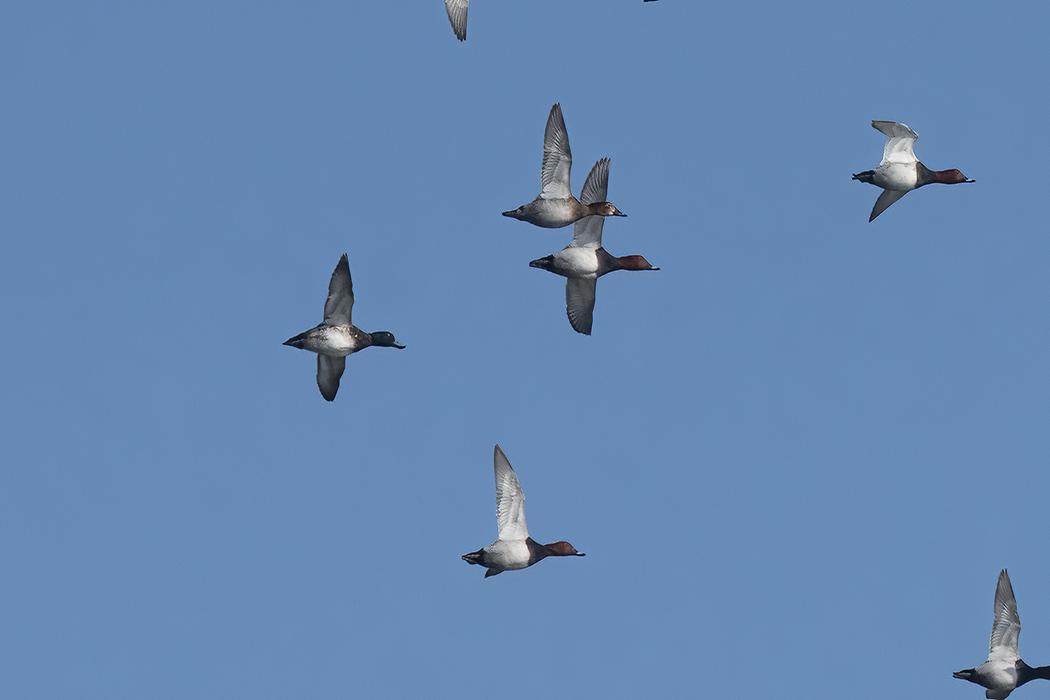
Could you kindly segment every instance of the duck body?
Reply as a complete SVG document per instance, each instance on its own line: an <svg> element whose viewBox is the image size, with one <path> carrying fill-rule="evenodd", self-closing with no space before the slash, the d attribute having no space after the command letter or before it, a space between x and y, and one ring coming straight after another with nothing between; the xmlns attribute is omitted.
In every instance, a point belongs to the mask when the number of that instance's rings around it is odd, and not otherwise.
<svg viewBox="0 0 1050 700"><path fill-rule="evenodd" d="M611 255L601 246L593 248L574 246L570 245L558 252L530 262L530 267L540 268L564 277L579 279L596 279L610 272L621 270L660 270L652 265L641 255L631 255L619 257Z"/></svg>
<svg viewBox="0 0 1050 700"><path fill-rule="evenodd" d="M514 540L510 541L498 540L492 544L475 552L464 555L462 558L472 564L477 564L487 568L486 578L508 570L517 570L527 568L549 555L545 546L528 537L524 540Z"/></svg>
<svg viewBox="0 0 1050 700"><path fill-rule="evenodd" d="M352 325L341 325L333 326L322 323L312 329L308 330L289 339L283 344L333 357L345 357L373 344L371 335Z"/></svg>
<svg viewBox="0 0 1050 700"><path fill-rule="evenodd" d="M883 189L874 206L869 218L870 222L908 192L931 183L953 184L973 182L956 169L937 171L930 170L915 157L913 149L917 134L904 124L890 121L873 121L872 126L887 136L883 159L877 168L852 175L852 179L877 186Z"/></svg>
<svg viewBox="0 0 1050 700"><path fill-rule="evenodd" d="M976 668L952 673L954 678L967 680L986 688L986 697L1003 700L1015 689L1024 683L1018 681L1021 677L1021 666L1028 667L1020 658L1012 662L1004 659L988 660Z"/></svg>
<svg viewBox="0 0 1050 700"><path fill-rule="evenodd" d="M524 496L515 474L498 443L494 449L494 471L496 484L498 536L494 543L477 551L462 555L463 561L487 568L485 578L497 575L503 571L524 569L549 556L584 556L569 543L562 541L546 545L538 543L529 536L524 516Z"/></svg>
<svg viewBox="0 0 1050 700"><path fill-rule="evenodd" d="M610 261L616 259L600 247L578 247L570 245L558 252L530 262L530 267L542 269L567 278L590 279L595 279L615 269Z"/></svg>
<svg viewBox="0 0 1050 700"><path fill-rule="evenodd" d="M573 197L555 199L540 197L514 210L502 212L503 215L530 223L543 228L561 228L588 216L626 216L607 201L585 205Z"/></svg>
<svg viewBox="0 0 1050 700"><path fill-rule="evenodd" d="M953 677L971 682L986 688L986 697L995 700L1005 700L1015 688L1037 678L1050 680L1050 666L1032 668L1020 658L1018 647L1020 624L1015 598L1007 571L1003 569L1000 574L995 595L994 610L995 614L987 661L975 668L954 672Z"/></svg>
<svg viewBox="0 0 1050 700"><path fill-rule="evenodd" d="M1019 658L1012 662L1008 659L1000 659L990 660L973 669L969 669L953 673L954 678L964 679L986 688L986 698L997 700L1005 700L1013 690L1034 679L1045 679L1050 680L1050 666L1033 668Z"/></svg>
<svg viewBox="0 0 1050 700"><path fill-rule="evenodd" d="M603 197L599 200L586 200L582 202L571 194L570 177L572 157L560 104L556 103L551 109L545 130L543 158L541 168L541 193L532 201L513 210L501 212L503 215L546 228L561 228L588 216L626 216Z"/></svg>
<svg viewBox="0 0 1050 700"><path fill-rule="evenodd" d="M914 164L894 163L884 163L873 171L866 171L857 175L857 179L887 190L904 191L910 191L920 186L918 175L918 160Z"/></svg>
<svg viewBox="0 0 1050 700"><path fill-rule="evenodd" d="M343 254L332 275L329 286L329 292L324 309L324 319L322 323L285 341L285 345L318 353L317 383L322 396L328 401L333 401L338 390L341 377L345 369L345 357L373 345L404 349L404 345L398 344L391 332L381 331L370 333L361 330L351 323L351 317L354 298L347 254Z"/></svg>

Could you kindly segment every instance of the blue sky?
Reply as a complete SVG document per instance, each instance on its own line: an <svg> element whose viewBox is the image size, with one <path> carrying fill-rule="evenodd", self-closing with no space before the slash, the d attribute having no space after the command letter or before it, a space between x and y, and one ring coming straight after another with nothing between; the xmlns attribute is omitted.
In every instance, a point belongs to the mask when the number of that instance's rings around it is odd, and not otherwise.
<svg viewBox="0 0 1050 700"><path fill-rule="evenodd" d="M133 3L14 3L0 10L0 229L0 320L7 339L0 377L4 464L0 502L0 685L6 698L412 698L657 697L976 698L983 691L950 675L985 660L997 572L1009 567L1024 628L1020 653L1031 665L1050 663L1050 564L1040 545L1047 529L1050 302L1042 162L1047 158L1047 8L939 2L743 4L475 0L465 43L456 42L441 3L190 3L160 8ZM592 338L573 333L564 315L564 280L527 264L566 245L572 229L545 230L499 216L538 194L543 127L552 103L561 102L575 160L574 191L598 157L612 158L609 197L629 217L606 222L603 244L613 255L643 253L661 272L612 274L599 281ZM369 349L350 358L336 402L325 403L314 384L315 357L280 343L320 321L328 278L343 251L352 263L357 326L392 331L407 350ZM495 539L492 446L501 444L526 491L529 532L540 541L566 539L588 554L486 579L459 557ZM869 120L902 120L920 134L915 153L931 169L959 168L977 184L923 187L867 223L878 189L849 179L879 163L884 141ZM1048 691L1035 682L1014 693L1021 700Z"/></svg>

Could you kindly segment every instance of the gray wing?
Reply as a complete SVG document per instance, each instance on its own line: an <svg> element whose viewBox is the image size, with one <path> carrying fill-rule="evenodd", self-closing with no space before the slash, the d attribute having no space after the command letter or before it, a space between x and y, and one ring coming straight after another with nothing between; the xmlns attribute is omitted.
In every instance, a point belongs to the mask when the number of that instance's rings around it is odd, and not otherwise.
<svg viewBox="0 0 1050 700"><path fill-rule="evenodd" d="M580 333L590 335L592 328L596 286L597 279L566 278L566 307L568 319L573 329ZM603 218L596 216L588 218L599 219Z"/></svg>
<svg viewBox="0 0 1050 700"><path fill-rule="evenodd" d="M578 220L574 224L573 239L569 246L578 247L590 247L595 248L601 246L602 242L602 235L605 216L595 215Z"/></svg>
<svg viewBox="0 0 1050 700"><path fill-rule="evenodd" d="M347 255L344 253L336 267L330 280L328 296L325 303L324 312L324 322L330 325L350 325L352 308L354 301L351 278Z"/></svg>
<svg viewBox="0 0 1050 700"><path fill-rule="evenodd" d="M593 166L585 181L580 198L581 203L586 204L607 201L607 195L610 160L604 157ZM600 216L589 216L575 222L572 245L578 247L596 247L601 245L604 217Z"/></svg>
<svg viewBox="0 0 1050 700"><path fill-rule="evenodd" d="M581 192L580 202L584 204L607 201L607 194L610 163L610 158L602 158L593 166L586 179Z"/></svg>
<svg viewBox="0 0 1050 700"><path fill-rule="evenodd" d="M907 164L915 162L916 158L913 151L914 142L918 138L917 134L906 125L891 121L872 121L872 126L887 136L888 140L884 148L884 154L882 162L903 163Z"/></svg>
<svg viewBox="0 0 1050 700"><path fill-rule="evenodd" d="M525 540L528 536L524 513L524 496L516 475L498 444L494 447L494 465L497 507L498 539L503 540Z"/></svg>
<svg viewBox="0 0 1050 700"><path fill-rule="evenodd" d="M999 577L995 597L994 607L995 615L990 642L990 659L994 657L1012 660L1018 658L1018 646L1020 627L1020 622L1013 590L1007 571L1003 569Z"/></svg>
<svg viewBox="0 0 1050 700"><path fill-rule="evenodd" d="M869 223L872 221L891 205L907 194L908 190L883 190L877 199L869 218Z"/></svg>
<svg viewBox="0 0 1050 700"><path fill-rule="evenodd" d="M317 384L323 397L330 402L334 400L339 387L340 380L345 368L346 357L335 357L322 354L318 354Z"/></svg>
<svg viewBox="0 0 1050 700"><path fill-rule="evenodd" d="M545 129L543 159L541 169L541 190L540 197L547 199L566 199L571 196L570 175L572 158L566 128L560 106L557 102L551 109Z"/></svg>
<svg viewBox="0 0 1050 700"><path fill-rule="evenodd" d="M464 41L466 37L467 20L468 0L445 0L445 7L451 24L457 37L460 41Z"/></svg>

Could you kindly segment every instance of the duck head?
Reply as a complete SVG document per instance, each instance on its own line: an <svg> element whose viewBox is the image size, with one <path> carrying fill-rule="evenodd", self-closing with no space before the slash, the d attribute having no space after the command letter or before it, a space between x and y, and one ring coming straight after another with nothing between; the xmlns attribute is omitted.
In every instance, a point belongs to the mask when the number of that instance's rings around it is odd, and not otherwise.
<svg viewBox="0 0 1050 700"><path fill-rule="evenodd" d="M970 183L976 182L975 180L969 179L958 169L949 169L939 173L942 177L941 182L947 184Z"/></svg>
<svg viewBox="0 0 1050 700"><path fill-rule="evenodd" d="M550 556L585 556L585 554L578 552L568 541L561 541L549 544L544 546Z"/></svg>
<svg viewBox="0 0 1050 700"><path fill-rule="evenodd" d="M386 331L378 331L369 334L373 345L377 346L394 347L401 349L405 349L405 346L397 343L393 334Z"/></svg>
<svg viewBox="0 0 1050 700"><path fill-rule="evenodd" d="M594 214L605 216L615 216L624 217L628 216L616 208L612 203L606 201L604 202L598 202L588 205L590 211Z"/></svg>
<svg viewBox="0 0 1050 700"><path fill-rule="evenodd" d="M642 255L628 255L617 258L621 269L628 270L659 270L659 268L652 266Z"/></svg>

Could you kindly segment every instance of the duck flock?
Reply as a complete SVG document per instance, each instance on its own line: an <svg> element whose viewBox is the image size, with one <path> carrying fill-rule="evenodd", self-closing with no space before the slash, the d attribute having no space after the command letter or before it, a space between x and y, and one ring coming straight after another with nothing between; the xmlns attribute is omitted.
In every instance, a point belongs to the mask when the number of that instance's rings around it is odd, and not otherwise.
<svg viewBox="0 0 1050 700"><path fill-rule="evenodd" d="M568 134L560 103L552 105L544 132L540 193L531 201L501 214L542 228L561 228L573 225L573 238L562 250L532 261L528 265L566 277L566 312L571 329L582 334L592 334L597 278L615 270L658 271L643 255L613 256L601 244L605 218L627 216L607 199L610 158L600 158L588 173L578 199L572 193L570 176L572 163ZM370 346L403 348L389 331L363 332L350 321L354 300L348 257L343 253L331 277L322 323L289 339L285 344L317 353L317 383L324 400L334 401L347 356ZM527 568L547 557L585 556L566 540L541 545L530 537L525 520L523 491L507 457L498 444L493 448L498 536L494 543L461 557L467 562L485 567L485 579L507 571ZM1014 593L1006 568L1000 572L994 599L994 617L988 660L976 667L955 672L953 676L986 687L986 697L1002 700L1020 685L1037 678L1050 679L1050 666L1032 667L1020 659L1018 648L1020 624ZM901 122L875 120L870 124L887 137L881 161L876 168L851 175L853 179L882 188L869 217L869 223L909 192L931 183L954 184L975 182L957 169L931 170L918 160L913 149L918 134ZM468 0L445 0L445 5L455 36L463 42L466 38Z"/></svg>

